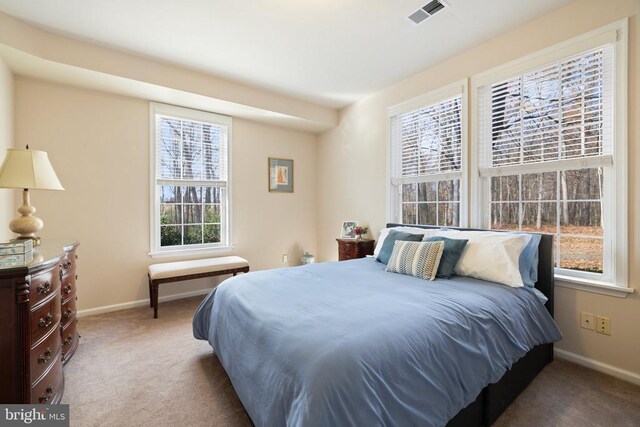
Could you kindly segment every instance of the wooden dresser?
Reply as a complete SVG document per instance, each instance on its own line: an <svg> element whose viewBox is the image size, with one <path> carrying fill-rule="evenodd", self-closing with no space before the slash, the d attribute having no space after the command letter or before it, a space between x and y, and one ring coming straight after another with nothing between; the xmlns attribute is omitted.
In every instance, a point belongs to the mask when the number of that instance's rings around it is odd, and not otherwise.
<svg viewBox="0 0 640 427"><path fill-rule="evenodd" d="M336 239L338 243L338 253L339 261L343 261L353 259L362 258L368 255L372 255L375 247L375 241L368 239Z"/></svg>
<svg viewBox="0 0 640 427"><path fill-rule="evenodd" d="M43 404L58 403L62 397L64 385L63 366L72 356L78 346L78 336L76 328L76 249L80 243L73 241L45 241L34 249L32 261L20 266L0 267L0 361L0 404L20 403Z"/></svg>

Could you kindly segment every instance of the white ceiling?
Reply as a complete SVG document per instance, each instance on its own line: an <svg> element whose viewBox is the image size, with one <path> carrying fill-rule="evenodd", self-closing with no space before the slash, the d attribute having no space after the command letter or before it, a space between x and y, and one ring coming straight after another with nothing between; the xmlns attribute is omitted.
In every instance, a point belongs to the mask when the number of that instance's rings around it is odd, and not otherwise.
<svg viewBox="0 0 640 427"><path fill-rule="evenodd" d="M500 34L570 2L571 0L449 0L449 7L416 27L405 18L430 0L423 0L152 0L0 0L1 11L45 29L95 43L174 63L236 81L261 87L333 108L342 107Z"/></svg>

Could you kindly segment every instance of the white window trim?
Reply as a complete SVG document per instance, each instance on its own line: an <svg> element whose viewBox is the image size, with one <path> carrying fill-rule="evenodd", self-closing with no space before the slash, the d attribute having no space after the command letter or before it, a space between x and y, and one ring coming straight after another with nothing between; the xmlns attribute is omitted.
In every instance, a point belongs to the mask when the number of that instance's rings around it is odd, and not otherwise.
<svg viewBox="0 0 640 427"><path fill-rule="evenodd" d="M589 275L571 272L570 276L566 274L568 270L556 269L555 277L559 286L620 297L625 297L634 290L628 287L628 217L627 132L627 95L628 19L625 18L577 37L526 56L520 59L471 77L471 90L473 97L471 127L473 151L470 168L471 172L471 188L475 190L471 192L470 204L473 208L471 214L471 222L474 227L488 228L487 215L488 204L484 203L488 180L481 179L479 166L480 150L479 142L480 137L479 104L479 88L489 83L509 78L552 62L610 43L614 43L614 77L615 121L613 127L613 157L615 176L610 177L615 193L614 217L609 219L607 226L615 228L612 238L612 245L615 251L614 279L610 282L591 279Z"/></svg>
<svg viewBox="0 0 640 427"><path fill-rule="evenodd" d="M436 90L431 91L425 94L388 108L387 127L387 168L386 175L387 191L386 195L387 207L387 222L400 223L402 218L397 214L398 206L394 206L396 200L393 192L395 185L392 184L392 153L393 147L392 143L393 131L391 124L392 117L423 108L456 96L461 96L461 172L447 172L427 177L414 178L411 182L430 182L441 180L460 179L460 212L459 217L460 227L467 227L469 215L468 204L469 194L468 173L469 169L468 142L468 84L467 79L463 79Z"/></svg>
<svg viewBox="0 0 640 427"><path fill-rule="evenodd" d="M232 117L170 105L150 102L150 139L149 148L150 170L150 251L148 255L153 258L174 257L184 257L197 255L229 253L234 249L232 237L232 161ZM215 123L227 126L227 179L226 184L227 199L225 208L226 212L226 220L225 229L220 231L225 233L225 243L220 243L193 245L186 247L175 247L161 248L160 243L160 220L159 216L160 202L157 187L156 168L157 164L156 135L156 114L166 115L189 120L196 120Z"/></svg>

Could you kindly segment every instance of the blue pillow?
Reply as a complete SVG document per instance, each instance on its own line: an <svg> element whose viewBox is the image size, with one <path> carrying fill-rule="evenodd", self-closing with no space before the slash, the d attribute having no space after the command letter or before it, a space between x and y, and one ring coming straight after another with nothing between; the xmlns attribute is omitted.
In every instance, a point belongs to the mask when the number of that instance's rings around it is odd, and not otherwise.
<svg viewBox="0 0 640 427"><path fill-rule="evenodd" d="M454 269L468 241L467 239L454 239L438 236L429 237L425 236L422 241L427 242L444 241L444 249L437 272L436 277L449 279L454 273Z"/></svg>
<svg viewBox="0 0 640 427"><path fill-rule="evenodd" d="M531 236L530 240L523 250L519 258L519 269L523 282L527 286L534 287L538 279L538 261L539 259L538 248L542 235L529 233L517 232L513 234L527 234Z"/></svg>
<svg viewBox="0 0 640 427"><path fill-rule="evenodd" d="M389 233L385 239L382 246L377 258L376 257L377 261L384 263L385 265L388 264L390 258L396 241L408 241L421 242L423 235L421 234L415 234L390 230Z"/></svg>

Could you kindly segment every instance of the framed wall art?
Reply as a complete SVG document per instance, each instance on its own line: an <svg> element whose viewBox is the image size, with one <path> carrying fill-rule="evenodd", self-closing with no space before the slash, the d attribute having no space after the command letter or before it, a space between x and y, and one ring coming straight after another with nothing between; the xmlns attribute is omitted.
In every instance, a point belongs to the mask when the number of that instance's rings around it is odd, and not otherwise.
<svg viewBox="0 0 640 427"><path fill-rule="evenodd" d="M293 193L294 189L294 178L293 159L286 159L268 158L268 186L269 192L280 192Z"/></svg>

